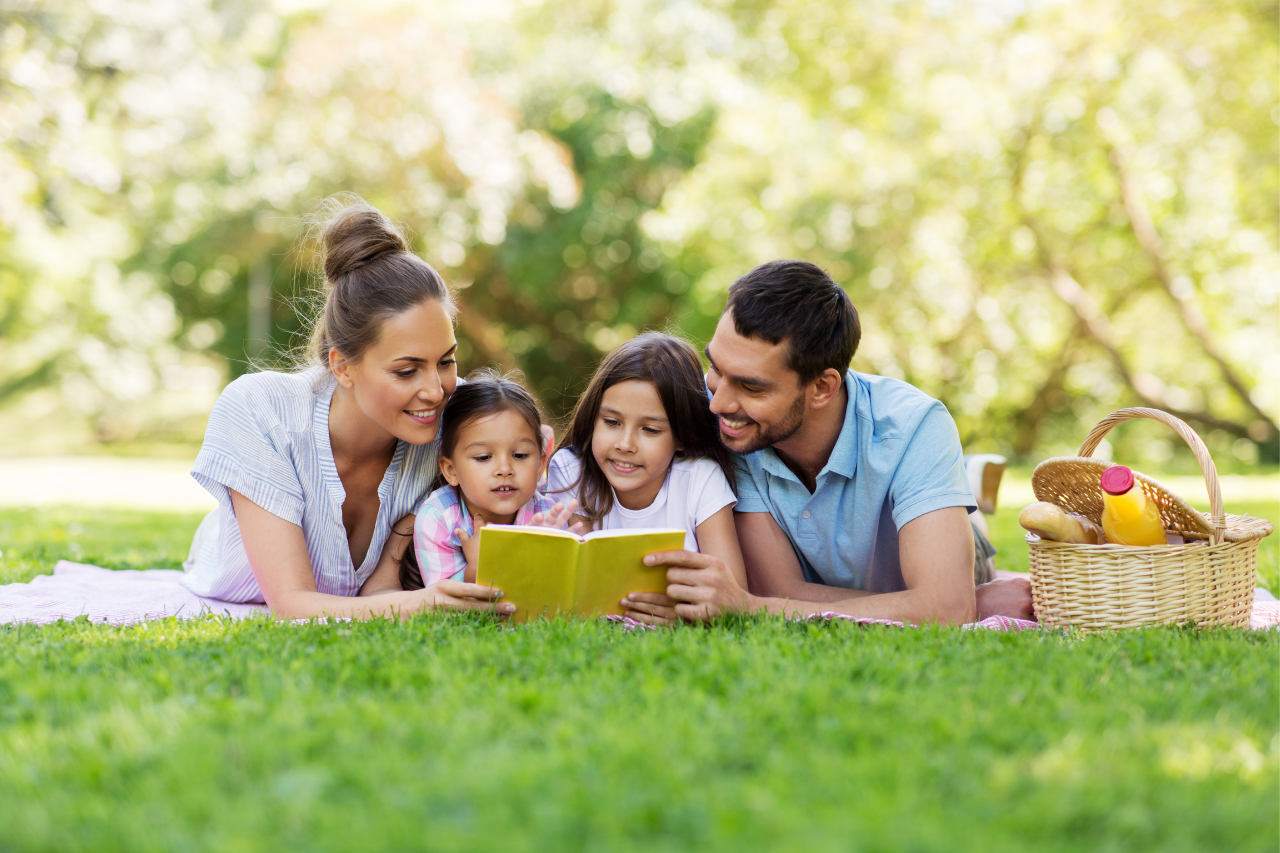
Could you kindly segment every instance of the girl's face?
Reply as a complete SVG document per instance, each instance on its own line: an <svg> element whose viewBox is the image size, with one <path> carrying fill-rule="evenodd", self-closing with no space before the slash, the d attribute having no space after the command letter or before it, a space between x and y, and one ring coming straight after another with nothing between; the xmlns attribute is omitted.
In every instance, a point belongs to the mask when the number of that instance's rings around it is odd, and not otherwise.
<svg viewBox="0 0 1280 853"><path fill-rule="evenodd" d="M649 507L659 493L678 447L656 387L651 382L628 380L610 386L603 394L592 437L592 454L616 493L617 500L625 509L637 510Z"/></svg>
<svg viewBox="0 0 1280 853"><path fill-rule="evenodd" d="M358 406L367 417L394 437L416 445L426 444L436 438L441 408L456 387L457 379L456 353L457 345L452 323L443 304L436 300L429 300L386 319L382 324L378 338L355 364L342 364L334 370L340 383L352 391Z"/></svg>
<svg viewBox="0 0 1280 853"><path fill-rule="evenodd" d="M515 411L505 410L494 414L476 418L463 425L450 457L440 457L440 470L450 485L460 488L470 512L479 514L486 523L510 524L514 521L517 511L534 497L541 466L539 437L527 421Z"/></svg>

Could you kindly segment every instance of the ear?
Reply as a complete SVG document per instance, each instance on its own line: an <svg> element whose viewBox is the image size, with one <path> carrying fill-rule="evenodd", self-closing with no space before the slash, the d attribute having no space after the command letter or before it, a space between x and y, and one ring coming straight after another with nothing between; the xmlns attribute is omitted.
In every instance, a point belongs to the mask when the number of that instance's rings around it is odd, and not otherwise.
<svg viewBox="0 0 1280 853"><path fill-rule="evenodd" d="M457 487L459 483L456 469L450 458L446 457L440 457L438 461L440 471L450 486Z"/></svg>
<svg viewBox="0 0 1280 853"><path fill-rule="evenodd" d="M336 348L331 347L328 356L329 367L339 383L345 388L352 389L355 383L350 374L350 364Z"/></svg>
<svg viewBox="0 0 1280 853"><path fill-rule="evenodd" d="M839 393L844 381L844 374L829 367L810 385L810 408L817 409L823 408L839 397Z"/></svg>

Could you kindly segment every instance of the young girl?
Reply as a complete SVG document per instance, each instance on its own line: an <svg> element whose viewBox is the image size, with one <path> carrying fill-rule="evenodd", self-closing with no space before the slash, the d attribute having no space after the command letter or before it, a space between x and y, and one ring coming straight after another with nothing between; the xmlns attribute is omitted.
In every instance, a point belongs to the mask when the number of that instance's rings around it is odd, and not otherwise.
<svg viewBox="0 0 1280 853"><path fill-rule="evenodd" d="M688 342L659 333L646 333L616 348L600 365L574 411L568 433L551 462L546 493L577 498L579 518L594 530L622 528L684 528L685 548L721 558L744 589L748 583L733 521L734 473L731 457L720 441L716 417L710 412L699 356Z"/></svg>
<svg viewBox="0 0 1280 853"><path fill-rule="evenodd" d="M433 491L417 511L414 527L414 562L406 559L401 565L401 582L406 589L432 585L443 578L474 582L479 545L478 530L487 524L546 524L554 527L568 513L536 489L544 467L544 456L540 440L541 417L535 398L519 384L483 370L458 386L441 412L439 470L447 484Z"/></svg>

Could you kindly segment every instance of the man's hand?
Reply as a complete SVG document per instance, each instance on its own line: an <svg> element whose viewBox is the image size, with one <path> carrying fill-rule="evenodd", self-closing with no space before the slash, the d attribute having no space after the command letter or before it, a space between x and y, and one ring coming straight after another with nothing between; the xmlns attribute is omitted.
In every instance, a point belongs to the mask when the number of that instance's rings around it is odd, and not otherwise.
<svg viewBox="0 0 1280 853"><path fill-rule="evenodd" d="M997 615L1032 621L1036 620L1032 603L1031 586L1027 578L998 578L976 588L977 619L981 620L990 616Z"/></svg>
<svg viewBox="0 0 1280 853"><path fill-rule="evenodd" d="M679 618L676 612L676 602L663 593L634 592L629 594L619 603L627 610L625 615L635 621L654 626L668 626L674 624Z"/></svg>
<svg viewBox="0 0 1280 853"><path fill-rule="evenodd" d="M684 550L652 553L644 558L645 565L666 565L668 583L667 594L675 603L675 611L678 616L689 621L703 621L727 612L740 612L752 609L752 597L739 584L723 561L716 557Z"/></svg>

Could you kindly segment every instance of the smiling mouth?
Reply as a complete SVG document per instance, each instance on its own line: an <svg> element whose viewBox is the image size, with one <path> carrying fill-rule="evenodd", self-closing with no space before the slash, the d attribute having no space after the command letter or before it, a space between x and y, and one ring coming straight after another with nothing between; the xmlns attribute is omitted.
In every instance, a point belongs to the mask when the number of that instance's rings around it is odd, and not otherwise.
<svg viewBox="0 0 1280 853"><path fill-rule="evenodd" d="M491 490L492 492L501 496L508 496L517 493L519 490L515 487L507 485L502 485Z"/></svg>
<svg viewBox="0 0 1280 853"><path fill-rule="evenodd" d="M752 419L739 416L722 415L719 416L720 424L722 431L733 436L738 435L754 422Z"/></svg>
<svg viewBox="0 0 1280 853"><path fill-rule="evenodd" d="M408 416L420 423L430 423L434 422L439 411L439 407L415 410L403 410Z"/></svg>
<svg viewBox="0 0 1280 853"><path fill-rule="evenodd" d="M644 467L633 463L624 462L613 459L607 459L610 464L618 473L625 474L632 474Z"/></svg>

